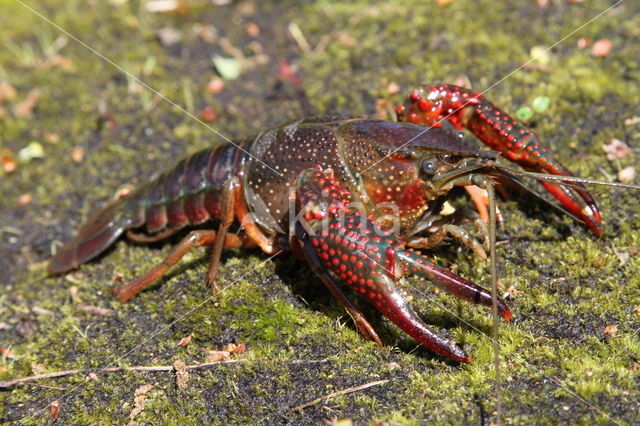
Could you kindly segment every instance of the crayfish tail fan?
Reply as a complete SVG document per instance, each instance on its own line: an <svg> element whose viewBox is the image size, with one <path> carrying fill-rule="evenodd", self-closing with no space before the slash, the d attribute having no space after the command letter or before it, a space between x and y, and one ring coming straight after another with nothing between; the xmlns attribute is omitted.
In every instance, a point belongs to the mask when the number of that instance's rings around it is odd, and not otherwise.
<svg viewBox="0 0 640 426"><path fill-rule="evenodd" d="M117 200L109 204L86 222L78 231L75 237L64 245L58 251L50 260L48 266L49 273L62 273L74 269L97 256L104 251L116 240L120 237L124 230L135 226L127 208L137 204L126 198Z"/></svg>

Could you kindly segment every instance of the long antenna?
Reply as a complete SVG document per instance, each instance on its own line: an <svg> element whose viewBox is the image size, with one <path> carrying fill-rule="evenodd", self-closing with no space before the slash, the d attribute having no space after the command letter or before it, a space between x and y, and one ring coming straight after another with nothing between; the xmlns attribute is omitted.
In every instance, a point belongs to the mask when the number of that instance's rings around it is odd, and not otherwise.
<svg viewBox="0 0 640 426"><path fill-rule="evenodd" d="M567 182L588 184L614 187L621 188L635 189L640 190L640 185L636 185L614 182L608 182L573 176L568 176L549 174L530 172L515 169L499 164L492 165L499 171L521 177L529 177L541 181L563 183L567 183Z"/></svg>
<svg viewBox="0 0 640 426"><path fill-rule="evenodd" d="M489 213L490 259L490 271L492 283L492 297L493 319L492 335L493 335L494 366L495 374L496 404L496 424L501 425L502 403L500 365L499 321L498 298L496 256L496 208L495 189L489 180L485 186L489 203Z"/></svg>

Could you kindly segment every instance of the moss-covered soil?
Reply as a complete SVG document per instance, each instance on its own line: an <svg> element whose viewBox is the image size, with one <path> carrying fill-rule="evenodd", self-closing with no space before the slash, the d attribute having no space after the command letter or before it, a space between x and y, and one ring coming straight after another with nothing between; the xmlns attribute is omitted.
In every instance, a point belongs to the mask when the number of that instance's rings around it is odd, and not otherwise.
<svg viewBox="0 0 640 426"><path fill-rule="evenodd" d="M50 422L50 402L60 401L57 423L172 423L264 423L321 424L325 419L347 418L359 424L385 420L393 424L449 423L486 424L495 421L497 391L493 383L489 312L432 291L432 287L415 279L414 305L436 331L461 343L476 360L467 366L452 363L421 348L369 308L361 304L384 339L384 348L363 340L344 312L307 268L283 255L271 260L257 250L225 252L219 278L226 291L214 301L206 284L207 250L194 251L160 283L126 304L117 303L107 291L151 268L177 241L147 246L120 241L102 257L65 276L47 276L44 262L87 216L125 184L138 184L183 156L222 139L127 76L119 66L197 117L209 105L218 115L209 125L233 139L306 114L384 115L390 82L408 88L418 83L466 81L512 113L541 95L551 98L550 108L534 117L531 126L566 165L578 174L607 181L633 162L633 156L608 162L600 147L615 137L635 148L640 140L640 6L628 0L557 44L553 45L615 2L456 0L442 7L426 1L335 2L221 1L182 0L180 14L148 11L161 2L47 0L35 1L0 0L0 79L17 90L0 95L0 306L0 381L58 370L206 362L207 349L218 350L230 343L245 343L247 351L231 358L242 362L193 370L185 388L177 387L173 372L115 372L44 380L0 392L0 422L29 424ZM525 194L501 203L505 224L499 229L499 280L515 315L511 324L501 326L503 381L501 391L503 423L636 423L640 417L640 268L639 193L607 189L596 192L606 223L602 239ZM437 253L438 260L465 277L489 286L488 265L465 250L450 248ZM225 80L223 90L213 94L206 86L215 76L213 56L244 58L239 78ZM281 61L291 64L310 101L307 109L290 80L277 78ZM334 392L381 380L388 382L335 397L294 412L290 409ZM610 39L613 48L603 57L594 57L590 43ZM509 74L531 58L532 48L555 46L548 52L513 74ZM188 347L175 345L185 336L193 336ZM81 305L112 309L88 312ZM34 107L23 101L39 97Z"/></svg>

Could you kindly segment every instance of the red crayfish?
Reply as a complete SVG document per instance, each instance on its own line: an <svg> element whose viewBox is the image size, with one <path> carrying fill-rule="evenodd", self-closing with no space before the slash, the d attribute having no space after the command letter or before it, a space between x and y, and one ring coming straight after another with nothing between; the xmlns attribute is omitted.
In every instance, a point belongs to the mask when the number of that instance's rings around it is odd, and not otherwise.
<svg viewBox="0 0 640 426"><path fill-rule="evenodd" d="M400 122L353 118L306 119L275 128L238 144L220 144L190 156L145 185L106 206L82 226L75 237L58 251L48 264L50 273L63 273L99 255L126 231L126 237L136 241L157 241L185 227L217 221L217 229L192 230L157 267L114 293L124 302L158 279L194 247L213 246L208 281L214 285L222 247L259 247L268 255L289 249L308 262L312 269L350 314L363 335L380 343L377 333L341 290L344 283L367 299L390 320L424 346L447 357L467 363L472 359L454 343L431 332L405 301L398 278L414 273L430 280L445 291L470 302L492 306L492 293L434 264L418 250L434 248L450 235L482 255L482 247L461 224L465 222L475 223L487 237L486 227L475 212L468 211L447 216L439 215L443 204L453 187L475 185L491 189L495 178L518 183L523 175L535 177L559 202L560 208L584 224L597 235L601 234L601 216L594 200L581 184L589 180L576 178L542 147L536 135L479 94L452 85L430 85L416 89L396 111ZM465 142L460 133L439 126L446 120L458 129L466 128L495 151L481 151ZM498 161L500 155L521 165L526 171L511 169ZM505 302L497 299L497 309L506 321L512 316ZM235 221L241 225L239 233L226 232Z"/></svg>

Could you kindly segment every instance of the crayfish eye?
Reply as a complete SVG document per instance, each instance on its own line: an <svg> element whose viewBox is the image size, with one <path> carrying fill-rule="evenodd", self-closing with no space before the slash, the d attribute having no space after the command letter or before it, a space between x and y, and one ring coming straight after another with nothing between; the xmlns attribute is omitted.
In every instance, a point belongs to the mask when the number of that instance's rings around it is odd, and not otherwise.
<svg viewBox="0 0 640 426"><path fill-rule="evenodd" d="M432 160L425 160L421 165L420 171L422 176L427 178L433 176L437 171L438 166L437 165L436 161Z"/></svg>

